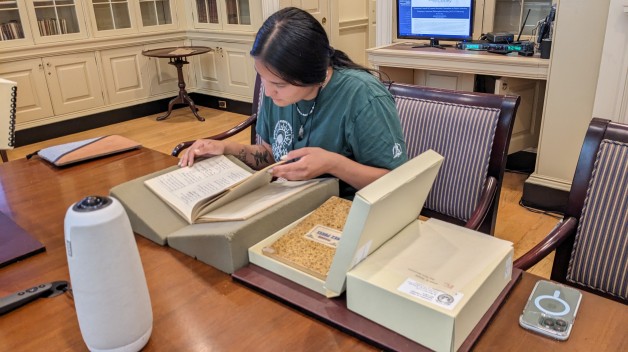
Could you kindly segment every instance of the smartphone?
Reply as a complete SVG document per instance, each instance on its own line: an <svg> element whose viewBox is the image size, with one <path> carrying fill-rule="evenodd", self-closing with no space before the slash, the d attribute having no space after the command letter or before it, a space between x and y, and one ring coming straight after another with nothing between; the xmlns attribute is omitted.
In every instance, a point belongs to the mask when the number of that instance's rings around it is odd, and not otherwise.
<svg viewBox="0 0 628 352"><path fill-rule="evenodd" d="M549 337L559 340L565 340L569 337L581 300L582 296L581 292L574 288L557 283L545 280L539 280L536 284L519 319L520 325L524 328Z"/></svg>

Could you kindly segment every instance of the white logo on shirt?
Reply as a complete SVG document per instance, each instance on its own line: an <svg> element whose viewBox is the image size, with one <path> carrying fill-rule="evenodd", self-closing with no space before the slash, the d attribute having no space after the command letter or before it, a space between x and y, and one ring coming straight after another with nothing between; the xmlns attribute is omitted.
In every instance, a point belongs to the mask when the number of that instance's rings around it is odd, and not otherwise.
<svg viewBox="0 0 628 352"><path fill-rule="evenodd" d="M399 143L395 143L392 150L393 155L393 159L395 159L401 156L402 155L402 151L401 147Z"/></svg>
<svg viewBox="0 0 628 352"><path fill-rule="evenodd" d="M288 122L284 120L279 120L275 126L273 133L273 137L272 148L273 156L275 160L280 160L280 158L288 153L288 148L292 146L293 138L293 131L292 127Z"/></svg>

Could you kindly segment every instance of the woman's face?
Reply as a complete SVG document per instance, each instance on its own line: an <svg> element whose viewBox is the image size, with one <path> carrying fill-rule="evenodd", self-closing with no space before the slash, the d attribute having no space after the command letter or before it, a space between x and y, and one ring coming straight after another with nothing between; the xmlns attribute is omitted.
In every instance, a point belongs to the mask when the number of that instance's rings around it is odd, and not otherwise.
<svg viewBox="0 0 628 352"><path fill-rule="evenodd" d="M296 86L288 83L281 78L277 76L267 68L261 60L255 59L255 68L261 79L264 89L265 95L272 99L277 106L284 107L305 99L306 100L311 100L315 98L318 91L318 86L304 86L306 87Z"/></svg>

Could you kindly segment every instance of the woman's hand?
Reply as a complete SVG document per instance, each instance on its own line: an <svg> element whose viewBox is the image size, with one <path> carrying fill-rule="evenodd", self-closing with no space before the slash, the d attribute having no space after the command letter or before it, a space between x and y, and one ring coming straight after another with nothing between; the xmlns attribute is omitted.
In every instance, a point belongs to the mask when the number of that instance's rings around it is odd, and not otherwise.
<svg viewBox="0 0 628 352"><path fill-rule="evenodd" d="M365 165L359 163L339 154L316 147L307 147L298 149L289 152L284 158L292 161L285 164L274 166L272 169L272 175L290 180L306 180L318 177L325 174L328 174L342 180L358 190L362 188L389 172L389 170Z"/></svg>
<svg viewBox="0 0 628 352"><path fill-rule="evenodd" d="M295 150L289 152L284 158L288 160L295 160L285 164L274 166L272 169L273 176L287 179L288 180L306 180L318 177L324 174L329 173L337 159L341 155L330 152L318 147L306 147Z"/></svg>
<svg viewBox="0 0 628 352"><path fill-rule="evenodd" d="M205 139L196 140L189 148L188 147L179 162L179 167L192 166L194 161L197 157L206 157L224 154L225 150L225 143L221 141Z"/></svg>

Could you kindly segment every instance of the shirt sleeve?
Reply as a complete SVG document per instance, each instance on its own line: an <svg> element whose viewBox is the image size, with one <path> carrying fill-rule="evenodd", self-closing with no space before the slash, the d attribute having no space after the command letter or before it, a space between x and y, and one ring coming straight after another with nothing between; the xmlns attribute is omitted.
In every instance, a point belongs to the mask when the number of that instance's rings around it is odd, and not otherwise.
<svg viewBox="0 0 628 352"><path fill-rule="evenodd" d="M375 96L350 121L348 140L353 150L357 162L367 165L392 170L407 161L406 147L396 108L392 96Z"/></svg>

